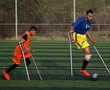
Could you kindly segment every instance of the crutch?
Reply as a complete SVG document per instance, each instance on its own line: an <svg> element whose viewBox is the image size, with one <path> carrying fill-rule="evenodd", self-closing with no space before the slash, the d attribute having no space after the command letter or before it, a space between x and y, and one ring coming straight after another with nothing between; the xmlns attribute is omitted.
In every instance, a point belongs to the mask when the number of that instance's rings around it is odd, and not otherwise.
<svg viewBox="0 0 110 90"><path fill-rule="evenodd" d="M27 75L28 81L30 81L30 78L27 66L25 59L23 48L20 42L19 43L22 53L24 61L26 73Z"/></svg>
<svg viewBox="0 0 110 90"><path fill-rule="evenodd" d="M72 45L70 37L70 32L68 32L68 36L70 48L70 62L71 68L70 66L71 72L71 77L75 76L74 75L73 71L73 67L72 54Z"/></svg>
<svg viewBox="0 0 110 90"><path fill-rule="evenodd" d="M34 64L35 66L40 79L40 80L44 80L43 79L38 68L34 58L35 57L31 56Z"/></svg>
<svg viewBox="0 0 110 90"><path fill-rule="evenodd" d="M105 67L107 72L110 74L110 71L103 59L95 45L93 45L93 46L97 53L99 57L103 63Z"/></svg>

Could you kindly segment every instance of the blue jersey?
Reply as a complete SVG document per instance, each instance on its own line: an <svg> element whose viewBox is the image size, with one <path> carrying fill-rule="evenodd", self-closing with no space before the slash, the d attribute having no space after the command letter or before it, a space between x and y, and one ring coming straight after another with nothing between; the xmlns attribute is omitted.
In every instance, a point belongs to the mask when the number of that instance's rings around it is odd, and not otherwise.
<svg viewBox="0 0 110 90"><path fill-rule="evenodd" d="M87 21L86 19L87 18L83 16L83 17L80 18L74 23L72 25L74 28L74 32L81 34L87 34L85 33L89 30L92 23L91 21Z"/></svg>

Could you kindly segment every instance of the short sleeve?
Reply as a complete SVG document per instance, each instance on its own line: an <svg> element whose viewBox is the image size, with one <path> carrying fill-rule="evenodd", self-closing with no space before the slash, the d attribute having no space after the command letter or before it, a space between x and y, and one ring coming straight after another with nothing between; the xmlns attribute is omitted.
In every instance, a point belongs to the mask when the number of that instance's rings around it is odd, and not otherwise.
<svg viewBox="0 0 110 90"><path fill-rule="evenodd" d="M77 22L72 23L72 25L74 28L78 26L78 25L84 21L84 17L80 18L76 21Z"/></svg>
<svg viewBox="0 0 110 90"><path fill-rule="evenodd" d="M27 41L27 37L28 37L26 33L23 37L24 40Z"/></svg>

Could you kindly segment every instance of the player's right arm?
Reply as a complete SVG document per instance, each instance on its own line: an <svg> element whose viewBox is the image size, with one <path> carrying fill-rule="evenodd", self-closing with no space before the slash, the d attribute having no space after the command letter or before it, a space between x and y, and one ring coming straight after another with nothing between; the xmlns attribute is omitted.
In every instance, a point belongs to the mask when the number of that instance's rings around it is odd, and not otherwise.
<svg viewBox="0 0 110 90"><path fill-rule="evenodd" d="M26 47L24 46L24 42L27 41L28 37L27 34L24 34L19 42L19 45L22 46L22 47L24 51Z"/></svg>
<svg viewBox="0 0 110 90"><path fill-rule="evenodd" d="M18 42L21 44L23 44L26 40L27 42L27 36L28 38L27 34L25 34L21 37L23 38Z"/></svg>
<svg viewBox="0 0 110 90"><path fill-rule="evenodd" d="M70 26L70 38L72 43L75 43L76 42L73 37L73 35L74 27L72 26Z"/></svg>
<svg viewBox="0 0 110 90"><path fill-rule="evenodd" d="M23 45L24 47L25 52L32 52L32 50L30 46L26 47L28 46L25 44ZM28 40L28 35L26 34L25 33L22 37L22 38L24 42L23 43Z"/></svg>
<svg viewBox="0 0 110 90"><path fill-rule="evenodd" d="M70 28L70 32L71 42L74 43L76 42L76 39L75 41L73 36L74 28L77 28L80 24L81 23L82 23L84 19L82 18L77 19L75 22L73 22Z"/></svg>

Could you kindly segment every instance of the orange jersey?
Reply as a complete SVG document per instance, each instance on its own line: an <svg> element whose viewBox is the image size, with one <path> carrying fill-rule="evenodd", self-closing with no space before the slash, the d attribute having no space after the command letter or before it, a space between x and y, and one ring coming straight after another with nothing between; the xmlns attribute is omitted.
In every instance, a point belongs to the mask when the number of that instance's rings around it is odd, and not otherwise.
<svg viewBox="0 0 110 90"><path fill-rule="evenodd" d="M31 42L32 38L32 36L30 32L27 32L23 35L27 35L27 40L24 41L23 46L24 47L27 52L30 47ZM23 38L23 36L20 40L20 41L25 39Z"/></svg>
<svg viewBox="0 0 110 90"><path fill-rule="evenodd" d="M27 58L31 57L32 53L28 52L30 51L30 46L32 38L32 36L30 32L27 32L23 34L26 35L26 41L24 37L21 38L20 41L23 40L25 41L22 43L22 44L24 52L25 58ZM19 43L18 43L15 49L15 51L13 61L14 62L17 64L20 64L21 60L22 56L23 57L21 49L19 45Z"/></svg>

